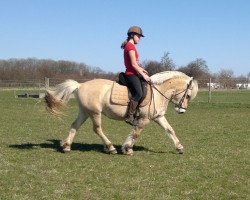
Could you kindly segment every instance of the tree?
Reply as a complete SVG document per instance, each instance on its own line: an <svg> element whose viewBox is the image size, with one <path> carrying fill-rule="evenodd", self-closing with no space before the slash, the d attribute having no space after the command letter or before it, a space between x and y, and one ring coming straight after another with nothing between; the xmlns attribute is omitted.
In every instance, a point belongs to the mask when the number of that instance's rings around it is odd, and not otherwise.
<svg viewBox="0 0 250 200"><path fill-rule="evenodd" d="M219 71L217 78L218 76L218 81L224 88L235 87L235 81L233 77L234 73L233 70L229 69L221 69L220 72Z"/></svg>
<svg viewBox="0 0 250 200"><path fill-rule="evenodd" d="M189 76L194 77L196 79L202 79L206 78L210 76L208 67L205 60L199 58L194 61L190 62L187 66L184 67L180 67L179 70L180 71L188 75Z"/></svg>
<svg viewBox="0 0 250 200"><path fill-rule="evenodd" d="M44 77L54 78L59 79L66 79L70 78L77 79L84 79L101 78L114 79L116 75L111 73L108 74L99 68L97 67L93 68L83 63L77 63L75 62L62 60L56 61L49 59L38 59L34 58L22 59L17 59L13 58L15 59L0 60L0 80L22 80L22 81L30 79L44 79Z"/></svg>
<svg viewBox="0 0 250 200"><path fill-rule="evenodd" d="M161 56L161 62L155 61L149 60L151 61L145 61L143 64L144 67L147 72L148 70L148 72L150 76L157 73L164 71L171 71L175 69L175 65L172 60L169 56L170 53L168 51L166 54L165 52L162 58Z"/></svg>
<svg viewBox="0 0 250 200"><path fill-rule="evenodd" d="M174 65L173 61L169 56L170 53L168 51L166 54L166 51L161 59L161 65L165 72L166 71L173 71L175 68L175 63Z"/></svg>
<svg viewBox="0 0 250 200"><path fill-rule="evenodd" d="M144 67L147 72L148 72L149 76L150 76L159 72L165 71L164 70L164 69L161 64L162 63L160 63L157 61L145 61L143 64Z"/></svg>
<svg viewBox="0 0 250 200"><path fill-rule="evenodd" d="M250 81L250 71L247 75L248 80Z"/></svg>
<svg viewBox="0 0 250 200"><path fill-rule="evenodd" d="M241 84L236 86L239 87L241 89L245 88L248 83L248 79L247 76L244 76L242 75L236 78L237 81L236 84Z"/></svg>

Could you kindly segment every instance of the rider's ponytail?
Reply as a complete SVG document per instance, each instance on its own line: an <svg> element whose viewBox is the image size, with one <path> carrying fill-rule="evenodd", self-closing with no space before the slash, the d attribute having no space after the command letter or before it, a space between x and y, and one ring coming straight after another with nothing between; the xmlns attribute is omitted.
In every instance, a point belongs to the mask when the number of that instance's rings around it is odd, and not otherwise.
<svg viewBox="0 0 250 200"><path fill-rule="evenodd" d="M121 48L124 49L126 44L127 44L128 40L129 42L130 37L129 37L121 44Z"/></svg>
<svg viewBox="0 0 250 200"><path fill-rule="evenodd" d="M129 33L127 39L121 44L121 48L124 49L125 47L125 46L130 39L134 37L135 34L133 33Z"/></svg>

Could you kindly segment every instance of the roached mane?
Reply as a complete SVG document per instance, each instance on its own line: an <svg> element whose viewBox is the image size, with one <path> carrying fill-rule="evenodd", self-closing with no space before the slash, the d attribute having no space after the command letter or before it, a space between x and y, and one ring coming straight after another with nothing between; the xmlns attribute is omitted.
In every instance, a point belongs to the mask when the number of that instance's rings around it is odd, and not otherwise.
<svg viewBox="0 0 250 200"><path fill-rule="evenodd" d="M156 84L160 84L166 81L167 80L168 80L175 77L176 78L191 78L189 77L185 74L181 72L177 71L165 71L163 72L162 72L152 75L151 78L152 83Z"/></svg>

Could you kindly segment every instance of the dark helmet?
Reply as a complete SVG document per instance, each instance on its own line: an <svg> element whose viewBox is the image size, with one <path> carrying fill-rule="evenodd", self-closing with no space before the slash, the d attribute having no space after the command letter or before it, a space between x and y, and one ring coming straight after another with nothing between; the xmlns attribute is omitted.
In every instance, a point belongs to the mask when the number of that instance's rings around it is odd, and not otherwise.
<svg viewBox="0 0 250 200"><path fill-rule="evenodd" d="M127 33L128 36L133 33L136 34L141 35L139 36L144 37L142 30L139 26L133 26L131 27L130 27Z"/></svg>

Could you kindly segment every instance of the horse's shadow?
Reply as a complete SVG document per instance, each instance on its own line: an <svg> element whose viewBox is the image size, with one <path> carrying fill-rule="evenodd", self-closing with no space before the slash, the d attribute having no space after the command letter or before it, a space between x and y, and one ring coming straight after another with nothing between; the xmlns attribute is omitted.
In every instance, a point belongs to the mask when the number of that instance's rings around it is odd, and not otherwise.
<svg viewBox="0 0 250 200"><path fill-rule="evenodd" d="M10 148L22 149L30 150L34 150L38 148L52 149L56 151L54 152L59 152L63 153L64 152L60 144L60 142L62 141L53 139L51 140L47 140L48 142L37 144L33 143L17 144L9 145ZM73 143L71 147L71 151L94 151L104 153L104 148L102 144L95 144L77 143ZM150 151L150 150L144 147L140 146L134 146L133 149L135 151ZM119 145L114 145L118 152L118 154L122 154L121 147L123 146Z"/></svg>

